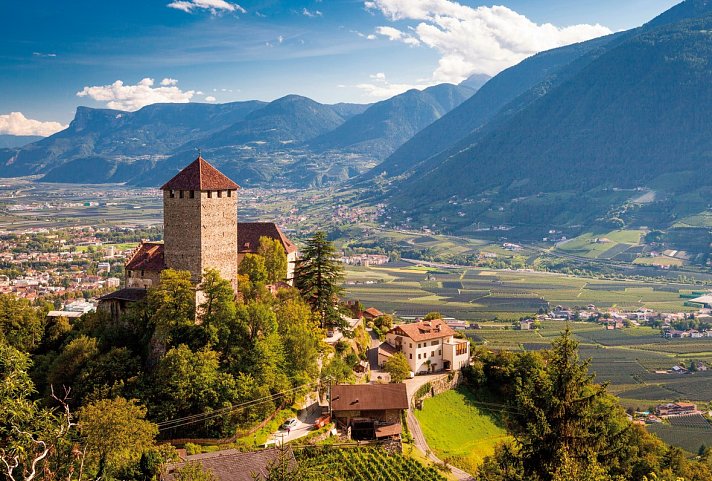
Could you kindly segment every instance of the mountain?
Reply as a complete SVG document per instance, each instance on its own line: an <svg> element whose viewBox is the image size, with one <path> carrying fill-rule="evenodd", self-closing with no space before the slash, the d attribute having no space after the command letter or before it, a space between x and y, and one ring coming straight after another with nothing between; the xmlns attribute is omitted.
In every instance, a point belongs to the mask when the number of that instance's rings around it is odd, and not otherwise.
<svg viewBox="0 0 712 481"><path fill-rule="evenodd" d="M395 209L405 209L420 222L444 221L452 230L465 230L476 223L547 227L597 222L634 225L670 225L676 218L708 209L712 185L705 173L712 157L711 127L712 93L709 88L712 77L712 8L709 1L697 0L683 3L638 29L598 40L598 48L558 65L557 80L534 87L539 93L526 92L491 117L486 125L472 128L468 134L443 147L438 155L423 159L427 154L403 159L415 167L400 179L393 179L388 196ZM442 131L440 124L453 124L487 87L501 83L496 76L474 96L403 146L393 157L428 132ZM640 196L640 190L652 191L656 201L639 204L629 200ZM417 202L427 190L429 201L427 205ZM510 76L519 69L514 67L501 75Z"/></svg>
<svg viewBox="0 0 712 481"><path fill-rule="evenodd" d="M65 130L19 149L0 149L0 176L18 176L43 173L59 168L70 160L85 158L103 158L113 165L118 162L152 158L163 155L191 140L203 137L223 129L226 124L231 124L246 117L250 113L266 104L262 102L250 101L216 105L195 103L181 104L153 104L134 112L78 107L74 119ZM72 182L73 171L68 170L62 181ZM106 182L106 174L95 182Z"/></svg>
<svg viewBox="0 0 712 481"><path fill-rule="evenodd" d="M200 142L202 146L213 147L250 143L296 143L308 140L334 129L343 123L345 119L330 106L318 103L308 98L296 95L289 95L271 102L263 108L252 112L240 121Z"/></svg>
<svg viewBox="0 0 712 481"><path fill-rule="evenodd" d="M18 135L0 134L0 148L8 148L21 147L28 144L35 142L42 139L42 136L22 135Z"/></svg>
<svg viewBox="0 0 712 481"><path fill-rule="evenodd" d="M351 118L337 128L311 141L310 146L317 151L340 150L368 155L380 160L385 158L416 133L459 105L473 94L474 90L468 87L448 84L442 84L421 90L413 89L389 99L374 104L362 113Z"/></svg>
<svg viewBox="0 0 712 481"><path fill-rule="evenodd" d="M0 148L0 177L44 174L45 181L72 183L103 183L124 182L132 185L153 186L163 184L168 173L176 172L194 158L198 149L222 170L245 186L254 185L288 187L301 187L345 180L361 174L374 166L378 160L394 149L411 135L461 102L472 92L469 88L449 85L432 87L425 92L413 92L379 106L342 103L332 105L322 104L298 95L289 95L268 103L256 101L236 102L225 104L158 104L147 106L135 112L79 107L73 120L64 131L25 146ZM346 123L354 135L339 144L337 136L325 137ZM311 144L316 138L332 139L328 149ZM382 120L375 129L367 130L367 121Z"/></svg>
<svg viewBox="0 0 712 481"><path fill-rule="evenodd" d="M468 87L474 90L478 90L488 82L492 77L486 74L474 74L458 84L461 86Z"/></svg>
<svg viewBox="0 0 712 481"><path fill-rule="evenodd" d="M609 42L615 36L607 36L537 54L502 72L484 84L473 96L453 110L414 136L374 169L365 175L364 180L369 180L380 175L392 177L401 175L410 170L419 170L419 165L430 157L448 148L487 123L508 104L531 89L551 79L558 71L577 59Z"/></svg>

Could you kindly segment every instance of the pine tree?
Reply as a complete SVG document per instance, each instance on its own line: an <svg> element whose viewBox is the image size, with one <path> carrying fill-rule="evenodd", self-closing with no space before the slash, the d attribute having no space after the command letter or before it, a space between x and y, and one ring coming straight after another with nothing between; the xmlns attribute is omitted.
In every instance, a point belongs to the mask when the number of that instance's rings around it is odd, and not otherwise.
<svg viewBox="0 0 712 481"><path fill-rule="evenodd" d="M518 379L515 398L511 407L515 414L510 415L510 429L518 445L525 478L546 481L554 480L556 473L586 468L598 456L615 449L620 434L626 429L622 409L611 402L605 386L593 383L594 376L588 373L589 361L580 361L578 354L578 345L567 326L562 336L554 341L544 366L537 370L532 370L526 379ZM565 459L567 466L561 465Z"/></svg>
<svg viewBox="0 0 712 481"><path fill-rule="evenodd" d="M341 289L340 285L343 279L343 267L336 257L336 252L332 243L328 241L324 232L316 232L312 238L308 240L306 247L302 251L302 256L297 263L295 271L295 286L300 292L302 296L310 305L313 312L318 316L322 328L328 325L341 325L341 319L337 305Z"/></svg>

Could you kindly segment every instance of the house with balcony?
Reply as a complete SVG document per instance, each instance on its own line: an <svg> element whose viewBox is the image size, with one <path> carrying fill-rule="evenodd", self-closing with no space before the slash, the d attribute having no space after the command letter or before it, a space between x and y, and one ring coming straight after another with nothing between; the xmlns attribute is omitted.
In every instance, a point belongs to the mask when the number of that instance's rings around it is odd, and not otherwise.
<svg viewBox="0 0 712 481"><path fill-rule="evenodd" d="M397 352L402 352L408 361L411 369L415 374L429 373L447 370L458 370L469 364L470 357L469 342L465 339L455 338L455 332L447 323L439 319L407 324L401 324L394 327L386 333L386 340L379 350L379 364L383 365L390 356Z"/></svg>

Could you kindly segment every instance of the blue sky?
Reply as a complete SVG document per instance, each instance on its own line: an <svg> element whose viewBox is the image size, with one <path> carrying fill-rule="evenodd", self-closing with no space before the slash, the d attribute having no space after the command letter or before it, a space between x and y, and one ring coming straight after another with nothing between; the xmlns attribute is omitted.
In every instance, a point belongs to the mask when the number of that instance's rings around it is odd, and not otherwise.
<svg viewBox="0 0 712 481"><path fill-rule="evenodd" d="M48 1L29 0L21 2L0 2L0 18L5 19L0 50L0 133L42 129L27 119L69 123L78 104L96 107L112 106L132 110L156 100L173 101L223 102L250 99L271 100L293 92L324 102L372 102L412 87L422 87L443 81L457 82L474 71L493 74L537 51L640 25L678 2L669 0L504 0L493 4L470 0L312 0L296 1L158 0L107 2L94 0ZM21 113L21 117L8 120L9 112Z"/></svg>

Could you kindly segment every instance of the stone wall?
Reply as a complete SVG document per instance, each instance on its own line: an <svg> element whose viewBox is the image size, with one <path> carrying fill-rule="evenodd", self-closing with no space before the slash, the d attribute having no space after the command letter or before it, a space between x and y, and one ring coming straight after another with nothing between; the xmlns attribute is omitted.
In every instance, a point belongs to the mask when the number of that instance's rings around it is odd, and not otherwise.
<svg viewBox="0 0 712 481"><path fill-rule="evenodd" d="M160 271L143 271L143 276L141 270L126 270L126 287L131 288L148 288L157 286L160 281Z"/></svg>
<svg viewBox="0 0 712 481"><path fill-rule="evenodd" d="M429 380L430 388L426 393L419 395L418 391L411 399L411 407L413 408L422 409L422 401L449 390L457 388L463 381L463 377L461 371L456 371L439 376L430 381Z"/></svg>
<svg viewBox="0 0 712 481"><path fill-rule="evenodd" d="M202 252L201 273L208 269L217 269L223 278L230 281L235 291L237 291L237 258L238 254L237 237L237 191L200 192L201 202L201 219L202 231L201 246Z"/></svg>

